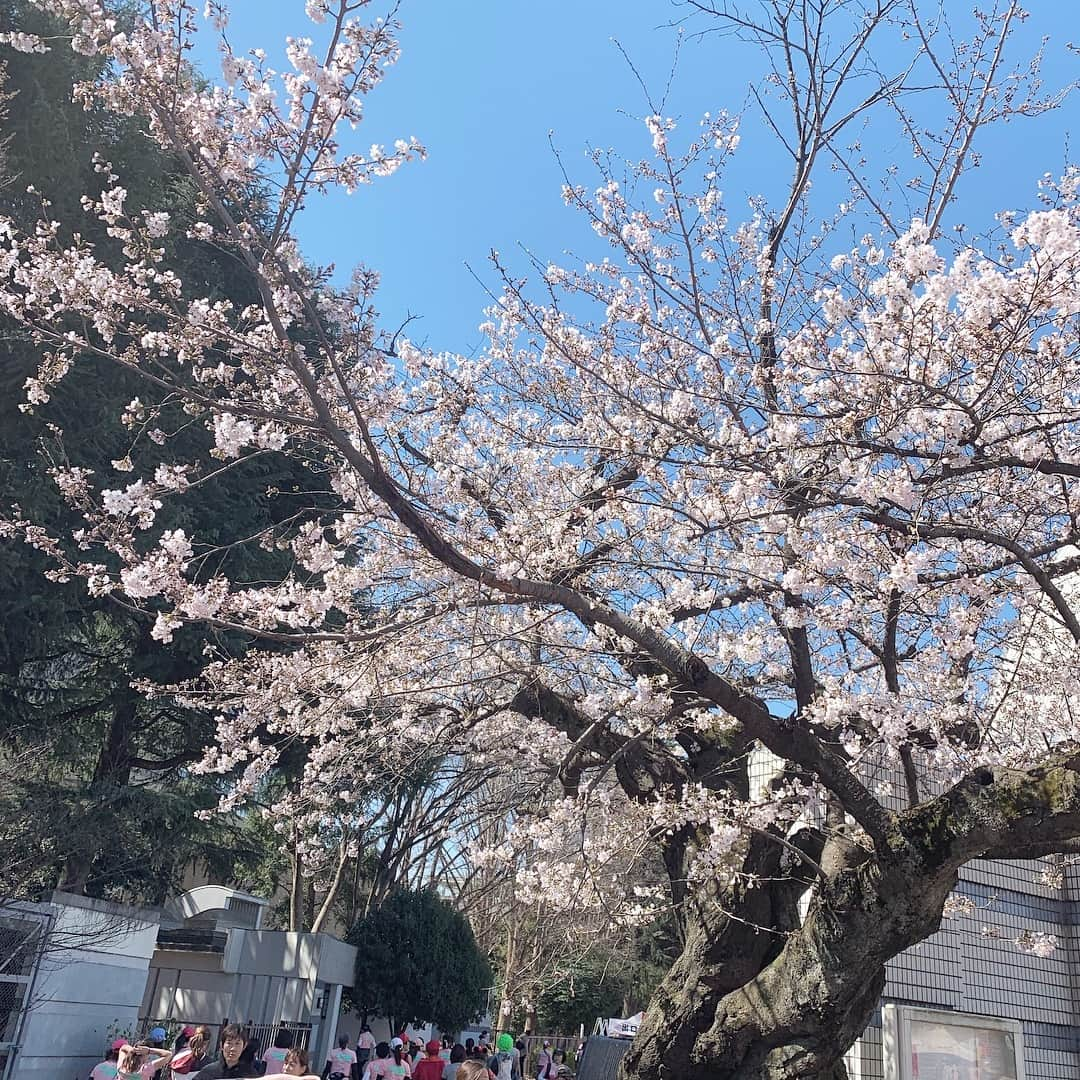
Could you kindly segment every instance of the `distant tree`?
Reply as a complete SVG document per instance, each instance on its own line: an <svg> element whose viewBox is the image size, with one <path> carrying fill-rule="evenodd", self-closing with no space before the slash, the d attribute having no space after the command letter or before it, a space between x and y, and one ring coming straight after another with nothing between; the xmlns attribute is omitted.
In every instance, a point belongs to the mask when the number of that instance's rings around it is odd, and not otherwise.
<svg viewBox="0 0 1080 1080"><path fill-rule="evenodd" d="M166 646L152 637L152 619L73 584L46 580L44 556L28 547L9 547L0 567L0 815L0 895L26 897L58 885L70 891L133 901L162 902L191 862L198 859L219 880L261 861L270 850L255 831L228 817L197 818L219 801L220 777L194 775L189 768L214 740L213 714L164 695L148 701L137 685L143 679L167 684L196 677L210 658L239 655L249 644L244 635L219 630L211 636L180 630ZM81 80L109 74L103 62L62 49L43 56L4 48L4 128L0 213L19 223L33 222L45 206L66 238L76 229L121 263L120 245L100 223L82 221L81 196L105 182L94 155L129 174L128 196L133 208L169 203L178 217L194 214L195 187L173 158L146 135L143 122L73 101L73 86ZM79 516L59 498L50 472L74 459L100 476L119 475L128 456L154 467L167 459L163 448L151 441L149 458L131 446L136 433L158 428L195 450L210 440L177 406L157 401L137 376L118 375L92 353L79 356L70 389L33 414L18 409L24 383L41 362L41 349L9 322L0 325L0 482L5 508L15 504L50 528L77 527ZM172 527L224 537L237 523L252 535L268 528L282 536L329 493L309 467L268 452L241 474L226 473L202 488L195 503L172 517ZM180 236L168 241L167 265L190 289L241 305L257 300L255 279L234 259L200 240ZM292 560L269 544L256 550L237 549L225 559L245 579L285 572ZM49 17L22 0L0 0L0 32L48 33L56 27ZM118 417L135 398L140 404L123 424ZM303 760L294 752L285 767L302 771Z"/></svg>
<svg viewBox="0 0 1080 1080"><path fill-rule="evenodd" d="M446 1032L458 1030L477 1017L484 1003L483 991L492 984L492 971L485 956L480 952L467 919L432 890L411 891L401 890L392 893L384 904L353 926L346 939L357 948L355 984L351 992L353 1003L361 1014L387 1016L394 1025L410 1022L418 1024L433 1023Z"/></svg>
<svg viewBox="0 0 1080 1080"><path fill-rule="evenodd" d="M567 964L540 995L537 1004L538 1018L541 1030L546 1033L572 1034L582 1025L589 1031L596 1018L607 1018L621 1014L628 986L627 969L610 962L612 958L586 957Z"/></svg>

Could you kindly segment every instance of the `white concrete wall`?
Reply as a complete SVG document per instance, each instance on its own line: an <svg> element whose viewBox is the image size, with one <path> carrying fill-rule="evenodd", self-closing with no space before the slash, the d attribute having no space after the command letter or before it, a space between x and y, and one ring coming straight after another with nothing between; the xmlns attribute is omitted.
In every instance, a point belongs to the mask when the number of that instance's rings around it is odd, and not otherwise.
<svg viewBox="0 0 1080 1080"><path fill-rule="evenodd" d="M219 1023L221 1019L274 1023L281 1021L320 1022L316 1007L319 996L317 984L350 985L354 976L355 948L324 934L230 929L223 953L160 949L154 957L144 999L143 1016L203 1023Z"/></svg>
<svg viewBox="0 0 1080 1080"><path fill-rule="evenodd" d="M158 912L55 893L48 906L52 913L51 948L42 959L29 1008L19 1034L19 1051L13 1075L21 1080L83 1080L93 1065L102 1059L110 1028L135 1030L158 927Z"/></svg>

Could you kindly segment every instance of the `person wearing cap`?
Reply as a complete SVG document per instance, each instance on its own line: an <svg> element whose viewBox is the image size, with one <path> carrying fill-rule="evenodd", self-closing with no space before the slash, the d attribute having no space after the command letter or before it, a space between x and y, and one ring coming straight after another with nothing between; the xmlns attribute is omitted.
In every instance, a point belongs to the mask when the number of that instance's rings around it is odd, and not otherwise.
<svg viewBox="0 0 1080 1080"><path fill-rule="evenodd" d="M490 1057L487 1064L489 1069L498 1080L522 1080L520 1056L514 1045L513 1036L507 1032L502 1032L496 1039L496 1053Z"/></svg>
<svg viewBox="0 0 1080 1080"><path fill-rule="evenodd" d="M118 1070L117 1060L121 1049L126 1045L126 1039L117 1039L111 1043L105 1059L97 1064L91 1071L89 1075L89 1080L115 1080Z"/></svg>
<svg viewBox="0 0 1080 1080"><path fill-rule="evenodd" d="M390 1044L391 1050L398 1049L404 1061L411 1069L413 1058L412 1052L411 1039L407 1031L403 1029L396 1038L391 1040ZM395 1041L398 1043L397 1047L395 1048Z"/></svg>
<svg viewBox="0 0 1080 1080"><path fill-rule="evenodd" d="M417 1080L443 1080L446 1062L440 1057L441 1045L440 1040L432 1039L425 1046L426 1056L421 1060L417 1062L413 1069L413 1077Z"/></svg>
<svg viewBox="0 0 1080 1080"><path fill-rule="evenodd" d="M399 1080L403 1077L411 1077L411 1067L404 1058L402 1052L402 1039L395 1037L390 1043L380 1042L375 1046L375 1057L369 1061L364 1073L364 1080Z"/></svg>

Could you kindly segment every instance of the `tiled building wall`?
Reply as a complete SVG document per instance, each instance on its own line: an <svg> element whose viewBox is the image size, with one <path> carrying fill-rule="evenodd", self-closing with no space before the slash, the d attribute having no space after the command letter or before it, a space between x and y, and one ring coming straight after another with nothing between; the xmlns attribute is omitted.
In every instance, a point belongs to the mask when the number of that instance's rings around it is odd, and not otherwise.
<svg viewBox="0 0 1080 1080"><path fill-rule="evenodd" d="M975 913L945 921L939 932L889 963L884 1000L903 1004L1020 1021L1023 1025L1026 1080L1080 1080L1080 864L1066 867L1062 881L1047 880L1048 861L979 861L962 868L957 892L976 902ZM883 747L862 762L862 778L888 808L901 811L905 805L902 770L889 749ZM851 1080L884 1080L882 1026L879 1015L848 1054L847 1063ZM1027 954L1016 947L1015 940L1023 931L1053 934L1059 939L1056 951L1047 959ZM777 766L768 751L760 750L752 761L752 777L763 786Z"/></svg>
<svg viewBox="0 0 1080 1080"><path fill-rule="evenodd" d="M1080 1080L1080 1031L1077 1004L1080 1000L1080 903L1080 869L1069 868L1062 886L1044 880L1045 862L979 862L963 869L958 890L977 904L975 913L945 921L942 930L889 963L885 1001L1021 1021L1023 1026L1025 1067L1028 1080ZM848 1067L852 1080L883 1080L884 1072L881 1020L879 1015L849 1054ZM1052 956L1043 958L1022 952L1013 941L1024 931L1054 934L1059 944Z"/></svg>

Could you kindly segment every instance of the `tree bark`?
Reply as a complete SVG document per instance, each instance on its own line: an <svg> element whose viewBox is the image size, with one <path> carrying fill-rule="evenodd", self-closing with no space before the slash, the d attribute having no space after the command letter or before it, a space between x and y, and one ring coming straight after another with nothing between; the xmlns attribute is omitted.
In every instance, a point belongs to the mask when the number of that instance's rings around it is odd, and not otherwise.
<svg viewBox="0 0 1080 1080"><path fill-rule="evenodd" d="M133 691L129 691L116 701L95 766L89 789L91 798L95 798L107 787L125 788L130 781L132 768L131 743L140 699ZM72 837L74 848L66 858L58 883L59 890L84 896L99 850L79 845L77 837Z"/></svg>
<svg viewBox="0 0 1080 1080"><path fill-rule="evenodd" d="M290 853L291 861L291 876L289 896L289 929L293 932L300 932L304 930L305 908L305 896L302 861L299 846L299 839L294 829Z"/></svg>
<svg viewBox="0 0 1080 1080"><path fill-rule="evenodd" d="M941 796L894 817L885 845L876 847L834 835L824 846L812 878L784 877L782 860L770 864L765 835L747 849L743 874L730 888L696 895L688 911L685 948L649 1004L641 1029L619 1069L621 1080L787 1080L843 1077L843 1056L871 1020L884 986L886 962L939 929L944 901L956 884L959 867L974 858L1031 858L1062 848L1080 832L1080 757L1064 755L1047 768L977 770ZM806 918L798 920L797 896L810 889Z"/></svg>
<svg viewBox="0 0 1080 1080"><path fill-rule="evenodd" d="M884 873L877 859L845 867L815 896L803 925L781 934L774 929L779 906L786 902L776 884L764 884L699 907L688 922L687 945L651 1003L640 1032L623 1064L623 1075L638 1080L729 1078L733 1080L791 1080L795 1078L844 1076L843 1055L866 1026L878 1004L885 980L885 961L937 929L944 900L956 878L946 871L917 895L905 890L897 868ZM734 918L720 911L730 904ZM752 927L745 920L764 917Z"/></svg>

